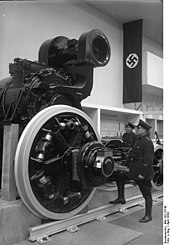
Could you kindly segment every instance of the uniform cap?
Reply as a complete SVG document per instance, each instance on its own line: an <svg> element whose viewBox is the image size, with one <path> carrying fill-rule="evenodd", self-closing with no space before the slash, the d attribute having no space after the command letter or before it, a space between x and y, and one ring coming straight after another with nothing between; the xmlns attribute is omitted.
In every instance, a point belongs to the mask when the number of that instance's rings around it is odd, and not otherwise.
<svg viewBox="0 0 170 245"><path fill-rule="evenodd" d="M130 127L130 128L134 129L134 125L130 122L129 121L126 125L126 127Z"/></svg>
<svg viewBox="0 0 170 245"><path fill-rule="evenodd" d="M136 126L139 127L140 126L145 129L148 130L152 128L152 126L140 119L139 122L140 123Z"/></svg>

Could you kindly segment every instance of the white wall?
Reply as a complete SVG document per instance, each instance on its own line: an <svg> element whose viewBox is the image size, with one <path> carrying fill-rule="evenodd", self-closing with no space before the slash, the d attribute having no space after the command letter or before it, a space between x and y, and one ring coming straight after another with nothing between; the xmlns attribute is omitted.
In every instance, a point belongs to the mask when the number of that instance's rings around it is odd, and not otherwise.
<svg viewBox="0 0 170 245"><path fill-rule="evenodd" d="M146 84L157 87L162 89L163 87L163 59L158 56L153 54L154 53L149 52L145 52L143 53L142 68L143 68L142 75L142 84Z"/></svg>
<svg viewBox="0 0 170 245"><path fill-rule="evenodd" d="M161 97L154 95L150 94L150 95L147 94L143 94L143 105L142 103L143 111L151 110L160 111L161 111L163 106L163 102L162 97ZM150 106L150 108L147 108L147 106ZM154 107L156 108L151 108ZM154 101L154 105L153 103Z"/></svg>
<svg viewBox="0 0 170 245"><path fill-rule="evenodd" d="M119 23L110 19L96 10L84 4L59 2L23 2L0 2L0 52L1 56L0 61L0 80L8 75L8 64L12 62L14 58L18 57L22 58L26 58L30 60L37 60L39 47L44 41L61 35L78 39L82 33L95 29L99 29L103 31L110 41L112 54L109 64L105 67L95 69L94 76L94 87L91 96L85 100L89 103L100 104L119 107L122 107L122 25Z"/></svg>
<svg viewBox="0 0 170 245"><path fill-rule="evenodd" d="M143 35L142 48L143 52L148 51L160 57L161 58L163 58L163 47L157 43L156 43L153 41L144 36Z"/></svg>

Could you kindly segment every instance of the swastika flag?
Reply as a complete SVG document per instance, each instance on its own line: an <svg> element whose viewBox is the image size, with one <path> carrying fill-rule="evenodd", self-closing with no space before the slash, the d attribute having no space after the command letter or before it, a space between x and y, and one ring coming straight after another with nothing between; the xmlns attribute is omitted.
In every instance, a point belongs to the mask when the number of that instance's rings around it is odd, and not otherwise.
<svg viewBox="0 0 170 245"><path fill-rule="evenodd" d="M134 21L123 24L123 103L141 102L142 100L142 32L143 20L136 20L138 21Z"/></svg>

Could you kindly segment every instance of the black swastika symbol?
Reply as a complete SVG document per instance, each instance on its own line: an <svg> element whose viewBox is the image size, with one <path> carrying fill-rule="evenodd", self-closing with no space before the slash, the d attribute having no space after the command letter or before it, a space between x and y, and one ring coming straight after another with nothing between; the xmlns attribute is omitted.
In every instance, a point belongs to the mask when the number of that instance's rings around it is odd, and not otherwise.
<svg viewBox="0 0 170 245"><path fill-rule="evenodd" d="M138 63L138 56L137 55L133 53L134 54L129 54L129 55L126 60L126 63L129 68L134 68Z"/></svg>

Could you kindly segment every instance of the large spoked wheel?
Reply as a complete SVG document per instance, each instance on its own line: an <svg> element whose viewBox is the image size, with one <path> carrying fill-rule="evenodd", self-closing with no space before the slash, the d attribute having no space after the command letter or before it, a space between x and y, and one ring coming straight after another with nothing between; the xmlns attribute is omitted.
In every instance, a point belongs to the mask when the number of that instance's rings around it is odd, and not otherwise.
<svg viewBox="0 0 170 245"><path fill-rule="evenodd" d="M15 159L15 177L17 188L21 198L29 210L39 217L54 219L56 220L68 218L80 212L88 203L92 197L95 191L95 187L86 187L85 189L79 178L77 163L78 155L79 150L90 141L100 141L100 138L90 118L83 112L75 108L63 105L54 105L41 111L28 123L21 136L17 147Z"/></svg>
<svg viewBox="0 0 170 245"><path fill-rule="evenodd" d="M154 150L155 154L154 162L153 164L154 176L152 182L152 187L156 190L162 190L163 188L163 146L161 145L156 145Z"/></svg>

